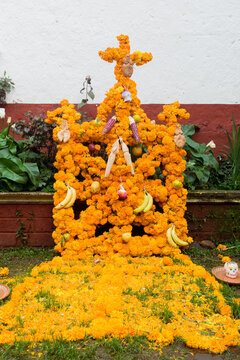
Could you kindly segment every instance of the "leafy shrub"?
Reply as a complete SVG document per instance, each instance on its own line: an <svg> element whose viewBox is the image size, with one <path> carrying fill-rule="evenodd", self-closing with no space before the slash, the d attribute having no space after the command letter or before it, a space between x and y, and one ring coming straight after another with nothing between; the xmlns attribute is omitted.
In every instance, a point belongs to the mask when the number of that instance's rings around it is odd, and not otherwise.
<svg viewBox="0 0 240 360"><path fill-rule="evenodd" d="M21 136L28 145L26 156L32 161L36 161L40 171L40 177L39 188L43 191L53 191L52 186L54 181L54 177L55 169L53 164L55 160L56 152L56 144L52 137L52 133L54 126L50 124L45 123L44 118L42 113L38 116L33 116L30 111L25 114L27 118L26 120L22 120L15 122L14 127L14 132L21 135Z"/></svg>
<svg viewBox="0 0 240 360"><path fill-rule="evenodd" d="M28 154L27 150L29 146L29 141L16 140L8 134L12 125L10 123L6 128L2 127L2 130L0 134L0 191L15 191L34 190L38 188L40 183L40 174L38 166L36 162L28 162Z"/></svg>
<svg viewBox="0 0 240 360"><path fill-rule="evenodd" d="M6 71L4 71L4 75L1 77L0 78L0 103L3 104L5 103L6 95L8 93L10 93L13 88L14 90L14 85L15 85L11 78L6 75Z"/></svg>
<svg viewBox="0 0 240 360"><path fill-rule="evenodd" d="M186 169L184 173L184 186L191 190L209 188L208 183L210 179L212 172L217 173L219 169L219 164L215 157L213 152L210 146L203 143L201 144L194 141L191 137L195 134L195 130L199 127L195 125L182 125L181 127L183 132L186 139L186 143L184 147L187 153L186 160Z"/></svg>

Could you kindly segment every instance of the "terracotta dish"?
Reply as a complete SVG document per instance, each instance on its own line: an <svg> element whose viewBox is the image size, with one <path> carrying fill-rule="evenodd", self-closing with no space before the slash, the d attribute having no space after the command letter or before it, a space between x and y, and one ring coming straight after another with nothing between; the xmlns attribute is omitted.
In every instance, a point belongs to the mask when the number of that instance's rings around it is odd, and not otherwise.
<svg viewBox="0 0 240 360"><path fill-rule="evenodd" d="M1 300L7 297L10 293L10 288L6 285L0 284L0 300Z"/></svg>
<svg viewBox="0 0 240 360"><path fill-rule="evenodd" d="M236 284L234 285L240 284L240 273L238 270L237 277L233 279L226 276L226 269L225 271L224 267L216 267L212 269L212 273L217 279L230 284Z"/></svg>

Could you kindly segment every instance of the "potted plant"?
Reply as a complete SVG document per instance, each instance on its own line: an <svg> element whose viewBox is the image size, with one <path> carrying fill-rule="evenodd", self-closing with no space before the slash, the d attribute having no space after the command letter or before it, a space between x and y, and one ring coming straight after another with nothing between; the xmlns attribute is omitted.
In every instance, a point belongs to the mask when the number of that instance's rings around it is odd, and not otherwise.
<svg viewBox="0 0 240 360"><path fill-rule="evenodd" d="M6 102L6 94L11 92L11 91L14 87L15 84L14 83L10 77L6 75L6 71L4 71L4 75L1 77L0 78L0 102L1 104L5 104Z"/></svg>

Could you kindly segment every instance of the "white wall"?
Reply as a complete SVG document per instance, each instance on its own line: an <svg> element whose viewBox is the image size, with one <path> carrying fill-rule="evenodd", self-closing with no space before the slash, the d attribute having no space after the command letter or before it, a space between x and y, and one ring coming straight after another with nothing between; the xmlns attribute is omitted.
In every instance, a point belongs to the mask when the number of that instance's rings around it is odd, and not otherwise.
<svg viewBox="0 0 240 360"><path fill-rule="evenodd" d="M0 34L0 76L5 69L15 82L16 88L8 97L8 102L39 103L57 103L63 98L67 98L72 102L79 102L81 98L79 91L86 75L90 74L96 97L95 102L102 102L106 91L115 82L113 72L114 65L103 61L98 55L98 51L114 46L119 46L115 36L122 34L129 34L133 50L152 52L153 60L149 63L136 68L132 78L137 82L139 97L143 103L167 103L178 100L182 103L239 103L240 99L240 0L234 0L77 0L0 0L1 17Z"/></svg>

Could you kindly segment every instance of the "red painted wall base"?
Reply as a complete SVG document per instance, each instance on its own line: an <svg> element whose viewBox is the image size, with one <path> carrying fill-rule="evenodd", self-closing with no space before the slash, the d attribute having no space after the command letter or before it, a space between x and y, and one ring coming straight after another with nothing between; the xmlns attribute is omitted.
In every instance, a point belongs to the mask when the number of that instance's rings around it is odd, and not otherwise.
<svg viewBox="0 0 240 360"><path fill-rule="evenodd" d="M224 145L227 145L227 138L224 130L231 131L232 129L232 123L231 119L233 114L237 125L240 126L240 104L182 104L181 106L187 110L190 114L190 119L184 123L199 125L200 129L194 137L195 141L208 143L212 139L216 145L215 154L223 153L225 149ZM47 110L52 110L58 107L58 104L5 104L6 112L6 116L11 116L13 121L13 122L24 118L24 113L31 111L33 115L39 115L41 112L46 115ZM163 104L143 104L142 106L149 118L157 120L157 115L162 111ZM89 104L81 108L81 112L87 112L90 119L95 119L98 104Z"/></svg>
<svg viewBox="0 0 240 360"><path fill-rule="evenodd" d="M0 247L15 247L24 244L36 247L42 246L53 247L54 243L52 239L53 224L52 219L52 204L0 204ZM195 241L210 240L212 239L223 242L233 238L234 222L239 220L239 214L237 219L233 220L232 213L236 208L240 214L240 207L239 203L234 204L226 203L213 203L209 204L194 202L188 202L186 216L188 222L189 234Z"/></svg>
<svg viewBox="0 0 240 360"><path fill-rule="evenodd" d="M41 246L52 247L54 244L52 237L53 226L52 217L52 204L0 204L0 247L14 247L23 244L30 246Z"/></svg>

